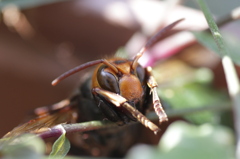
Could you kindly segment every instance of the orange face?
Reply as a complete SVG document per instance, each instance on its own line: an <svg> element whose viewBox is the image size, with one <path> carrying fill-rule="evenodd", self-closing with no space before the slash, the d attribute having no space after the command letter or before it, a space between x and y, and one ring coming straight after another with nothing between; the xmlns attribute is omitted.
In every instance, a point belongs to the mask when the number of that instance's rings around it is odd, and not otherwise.
<svg viewBox="0 0 240 159"><path fill-rule="evenodd" d="M134 101L132 102L136 103L142 99L143 97L143 89L141 84L139 80L136 76L129 74L124 74L123 77L120 78L119 83L120 91L120 95L124 97L129 101Z"/></svg>
<svg viewBox="0 0 240 159"><path fill-rule="evenodd" d="M141 67L141 69L132 70L131 68L132 64L132 61L120 58L115 58L107 60L117 68L118 72L117 72L104 64L99 65L96 69L93 76L92 81L92 88L101 88L118 94L127 99L130 103L134 104L133 106L138 103L143 99L144 93L143 87L144 74L144 70L140 65L137 67L139 68Z"/></svg>

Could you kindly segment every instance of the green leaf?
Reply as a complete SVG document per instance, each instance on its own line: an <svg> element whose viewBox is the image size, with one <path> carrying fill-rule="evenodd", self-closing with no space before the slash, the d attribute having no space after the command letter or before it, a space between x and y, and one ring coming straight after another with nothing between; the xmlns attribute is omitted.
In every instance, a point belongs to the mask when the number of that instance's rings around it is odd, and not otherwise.
<svg viewBox="0 0 240 159"><path fill-rule="evenodd" d="M221 56L228 55L229 55L228 51L222 36L221 35L219 30L215 22L211 13L206 4L203 0L197 0L200 7L203 12L208 24L210 29L215 42L216 43L218 47L218 51Z"/></svg>
<svg viewBox="0 0 240 159"><path fill-rule="evenodd" d="M13 138L9 138L8 140L1 140L0 147L0 153L2 156L0 157L7 158L13 158L32 159L42 159L45 151L45 145L43 140L35 135L29 134L24 134L24 135Z"/></svg>
<svg viewBox="0 0 240 159"><path fill-rule="evenodd" d="M64 132L55 142L53 145L52 150L50 154L50 158L54 158L57 157L58 159L63 158L66 156L69 151L70 147L70 143L68 139L66 137Z"/></svg>
<svg viewBox="0 0 240 159"><path fill-rule="evenodd" d="M220 56L223 56L220 54L218 54L218 48L211 34L212 33L210 33L206 31L201 31L203 32L192 32L195 37L198 41L199 42L203 45L216 53Z"/></svg>
<svg viewBox="0 0 240 159"><path fill-rule="evenodd" d="M176 110L180 110L190 108L199 108L205 106L219 105L223 103L225 103L230 100L229 99L226 92L217 90L212 87L211 85L197 82L191 82L193 83L189 83L182 85L178 87L171 87L159 90L159 94L162 100L169 104L172 109ZM218 117L218 113L208 111L204 111L204 112L195 113L190 115L185 116L186 119L194 123L198 124L202 124L208 122L215 122Z"/></svg>
<svg viewBox="0 0 240 159"><path fill-rule="evenodd" d="M126 158L131 159L135 158L142 159L148 158L149 159L204 159L234 159L234 141L233 132L229 129L225 127L219 126L215 126L208 124L206 124L199 126L192 125L181 121L177 121L170 125L159 143L158 147L156 147L145 145L140 145L133 148L129 151Z"/></svg>
<svg viewBox="0 0 240 159"><path fill-rule="evenodd" d="M240 52L239 54L240 46L240 40L233 35L228 34L230 33L223 32L223 34L226 44L228 47L229 51L229 55L233 61L235 63L239 65L240 65Z"/></svg>
<svg viewBox="0 0 240 159"><path fill-rule="evenodd" d="M223 34L227 47L228 45L229 51L229 55L235 64L240 65L240 56L239 52L240 48L240 40L234 36L229 34L229 33L224 32ZM199 42L206 47L214 52L220 56L223 56L219 53L218 48L212 36L209 32L205 31L201 31L203 32L192 32L195 37L198 41Z"/></svg>
<svg viewBox="0 0 240 159"><path fill-rule="evenodd" d="M225 104L226 105L230 105L224 103L229 103L229 98L226 91L221 91L215 88L211 85L213 77L213 74L211 70L207 68L194 68L180 60L174 59L170 59L154 67L153 74L159 84L157 90L163 104L168 113L171 110L181 112L186 109L192 109L196 108L196 110L200 108L216 106ZM205 111L203 112L195 113L184 117L188 120L195 123L200 124L208 122L214 122L218 121L219 115L215 112Z"/></svg>
<svg viewBox="0 0 240 159"><path fill-rule="evenodd" d="M208 124L206 124L199 126L192 125L184 122L175 122L168 128L166 133L163 135L162 139L159 144L159 148L161 151L162 156L166 156L167 159L174 158L179 158L179 157L183 158L206 159L210 159L214 158L219 159L234 158L234 141L233 132L229 129L225 127L219 126L215 126Z"/></svg>

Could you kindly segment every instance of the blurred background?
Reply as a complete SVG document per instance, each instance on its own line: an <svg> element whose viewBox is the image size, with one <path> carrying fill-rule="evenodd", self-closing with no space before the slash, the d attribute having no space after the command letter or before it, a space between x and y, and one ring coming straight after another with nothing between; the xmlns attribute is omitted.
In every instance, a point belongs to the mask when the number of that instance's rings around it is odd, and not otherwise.
<svg viewBox="0 0 240 159"><path fill-rule="evenodd" d="M70 96L72 91L76 88L80 78L78 74L67 79L57 86L51 86L51 81L59 75L73 67L88 61L106 57L111 57L120 47L125 46L131 57L140 49L146 39L155 32L162 25L166 25L181 18L185 18L184 22L178 26L178 30L202 30L207 27L204 17L200 12L191 8L198 8L196 3L192 1L141 1L125 0L121 1L117 0L73 0L69 1L57 0L44 1L36 0L20 0L16 1L2 0L0 4L1 9L0 26L0 114L1 118L0 123L0 136L2 136L16 126L21 123L30 111L41 106L50 105ZM210 68L215 76L215 85L220 88L225 88L225 81L219 59L214 53L209 56L198 56L193 63L199 62L202 66ZM240 1L234 0L227 1L221 0L208 0L207 4L217 19L223 17L229 13L235 8L240 5ZM178 47L188 53L203 49L199 44L194 43L192 37L188 39L186 34L187 42ZM239 23L232 23L222 28L240 37ZM156 52L157 46L151 55L149 52L144 60L149 59L149 56L153 56L159 59ZM175 46L174 42L169 45L161 48L164 51ZM85 72L83 71L80 76L81 78ZM172 56L173 54L165 56Z"/></svg>

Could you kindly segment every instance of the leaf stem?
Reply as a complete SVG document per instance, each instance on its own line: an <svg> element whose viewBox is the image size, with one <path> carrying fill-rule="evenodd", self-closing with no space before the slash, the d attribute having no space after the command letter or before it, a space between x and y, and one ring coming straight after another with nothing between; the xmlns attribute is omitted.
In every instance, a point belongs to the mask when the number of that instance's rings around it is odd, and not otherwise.
<svg viewBox="0 0 240 159"><path fill-rule="evenodd" d="M96 130L105 128L117 126L118 125L114 123L109 121L90 121L88 122L79 123L71 124L62 124L62 126L65 130L68 135L68 133L79 132L83 132L92 130ZM229 103L225 103L225 104L209 106L205 106L197 108L192 108L177 110L172 110L166 111L166 112L170 118L173 117L182 116L195 113L198 113L202 111L218 111L227 110L231 108L231 106ZM58 126L55 126L37 135L40 137L44 139L52 137L58 137L61 135L62 131ZM147 114L147 118L148 118L151 120L158 120L158 116L154 113L156 112L152 112Z"/></svg>
<svg viewBox="0 0 240 159"><path fill-rule="evenodd" d="M90 121L88 122L77 123L71 124L62 124L62 127L65 129L66 133L80 132L84 132L87 131L100 129L114 126L116 125L115 123L108 121ZM40 137L44 139L52 137L59 137L62 133L62 131L63 130L59 129L58 125L53 127L48 129L48 130L43 132L37 135Z"/></svg>
<svg viewBox="0 0 240 159"><path fill-rule="evenodd" d="M232 100L234 113L234 121L237 138L237 142L236 157L240 159L240 91L239 80L233 63L230 57L229 58L229 53L222 37L214 20L207 6L204 1L205 0L198 0L198 3L203 12L205 16L211 31L211 32L218 47L219 52L222 56L222 63L224 70L227 83L228 87L229 94Z"/></svg>

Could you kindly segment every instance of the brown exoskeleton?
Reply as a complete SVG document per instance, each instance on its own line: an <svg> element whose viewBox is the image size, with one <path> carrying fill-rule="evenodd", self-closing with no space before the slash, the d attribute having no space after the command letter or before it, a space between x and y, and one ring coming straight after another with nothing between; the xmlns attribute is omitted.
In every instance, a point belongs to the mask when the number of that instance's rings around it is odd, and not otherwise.
<svg viewBox="0 0 240 159"><path fill-rule="evenodd" d="M35 110L35 113L38 117L25 124L17 127L7 134L6 137L17 135L26 132L30 132L43 127L51 127L58 124L73 121L77 114L77 122L81 122L95 120L101 120L105 118L120 125L124 125L132 121L138 121L151 130L156 134L159 130L158 126L153 123L146 117L144 115L149 105L153 105L155 111L159 118L159 122L169 121L162 107L156 90L157 84L151 72L151 67L143 68L138 62L138 60L148 48L155 44L160 39L166 35L172 28L182 20L182 19L169 25L153 36L132 60L122 58L98 59L100 60L91 61L76 67L60 76L51 83L55 85L65 78L75 73L92 66L98 65L95 70L87 80L79 87L79 91L76 95L69 99L64 100L51 106L39 108ZM121 155L116 155L118 150L123 145L127 148L134 144L128 140L138 132L122 127L114 129L107 129L88 132L84 133L86 135L81 137L81 141L77 143L79 150L86 151L81 155L87 155L91 154L96 155L96 150L98 150L98 156L121 156L122 151L117 153ZM119 133L131 133L130 137L120 137Z"/></svg>

